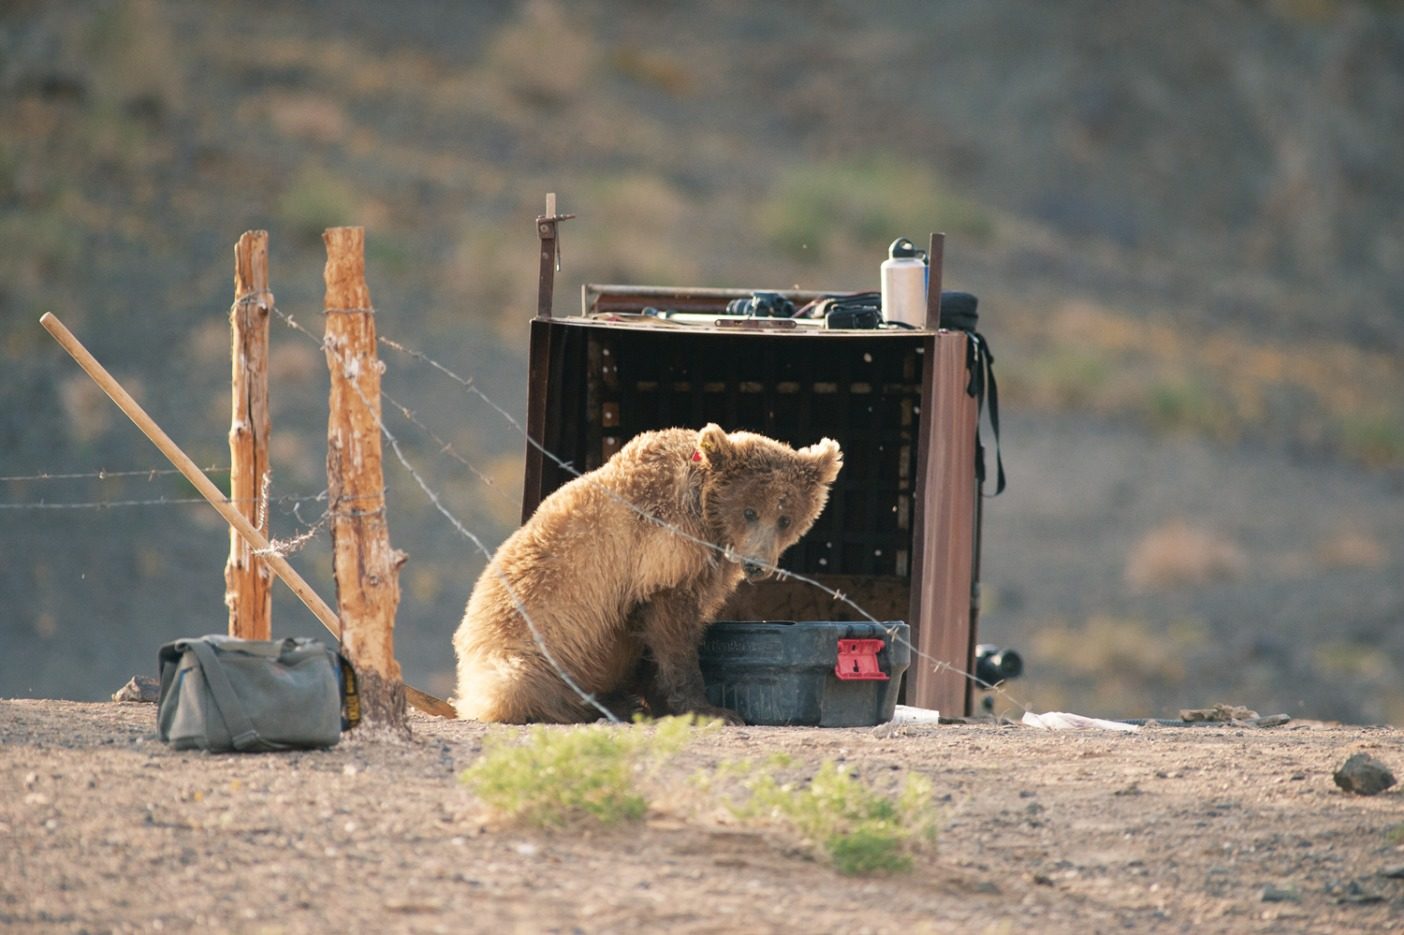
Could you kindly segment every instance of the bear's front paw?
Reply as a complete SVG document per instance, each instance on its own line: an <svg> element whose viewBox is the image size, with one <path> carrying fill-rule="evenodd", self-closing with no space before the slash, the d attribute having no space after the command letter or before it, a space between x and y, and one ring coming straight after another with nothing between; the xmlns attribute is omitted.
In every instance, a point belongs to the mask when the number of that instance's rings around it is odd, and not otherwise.
<svg viewBox="0 0 1404 935"><path fill-rule="evenodd" d="M699 718L711 718L720 720L728 726L743 726L747 723L739 714L730 709L709 705L695 705L690 708L688 713L694 714Z"/></svg>

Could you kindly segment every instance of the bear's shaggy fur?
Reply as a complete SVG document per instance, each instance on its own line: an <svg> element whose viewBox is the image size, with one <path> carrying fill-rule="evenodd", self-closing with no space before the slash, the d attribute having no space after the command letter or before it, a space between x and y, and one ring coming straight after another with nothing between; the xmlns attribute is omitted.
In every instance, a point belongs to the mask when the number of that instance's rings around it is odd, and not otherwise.
<svg viewBox="0 0 1404 935"><path fill-rule="evenodd" d="M569 482L544 500L529 521L504 542L478 580L453 643L458 659L457 710L460 717L499 722L574 722L595 719L601 713L562 680L551 659L616 715L628 717L643 700L652 714L695 712L741 723L733 712L707 704L697 653L706 626L743 577L760 578L773 570L781 553L811 528L843 463L839 445L828 438L800 451L756 433L728 433L711 423L702 430L672 429L640 434L600 468Z"/></svg>

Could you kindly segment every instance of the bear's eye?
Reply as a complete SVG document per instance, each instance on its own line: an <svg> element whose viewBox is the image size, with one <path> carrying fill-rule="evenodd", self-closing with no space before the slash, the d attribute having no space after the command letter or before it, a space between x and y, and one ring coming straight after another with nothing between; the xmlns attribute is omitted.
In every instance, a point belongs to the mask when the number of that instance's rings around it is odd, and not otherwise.
<svg viewBox="0 0 1404 935"><path fill-rule="evenodd" d="M778 528L782 529L787 529L791 524L791 519L787 516L781 516L778 518L777 523Z"/></svg>
<svg viewBox="0 0 1404 935"><path fill-rule="evenodd" d="M758 522L758 514L753 508L746 508L743 513L744 517L748 522L753 523Z"/></svg>

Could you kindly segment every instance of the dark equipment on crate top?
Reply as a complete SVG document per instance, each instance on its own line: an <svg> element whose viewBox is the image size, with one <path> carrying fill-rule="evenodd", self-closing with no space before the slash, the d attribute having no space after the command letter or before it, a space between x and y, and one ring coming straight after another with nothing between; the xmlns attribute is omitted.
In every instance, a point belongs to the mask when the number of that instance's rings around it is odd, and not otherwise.
<svg viewBox="0 0 1404 935"><path fill-rule="evenodd" d="M599 303L599 295L585 297L585 317L598 320L623 322L644 319L670 324L756 330L866 330L891 331L914 330L908 323L883 321L880 293L874 291L850 293L812 293L769 291L755 291L748 296L727 297L724 290L716 290L716 296L707 294L712 290L689 290L698 300L685 304L646 301L651 298L666 298L641 291L632 303ZM955 330L974 330L976 297L967 293L946 291L941 294L940 310L942 327Z"/></svg>
<svg viewBox="0 0 1404 935"><path fill-rule="evenodd" d="M780 318L794 318L797 311L794 303L777 292L759 291L752 294L749 298L735 299L727 303L727 315Z"/></svg>

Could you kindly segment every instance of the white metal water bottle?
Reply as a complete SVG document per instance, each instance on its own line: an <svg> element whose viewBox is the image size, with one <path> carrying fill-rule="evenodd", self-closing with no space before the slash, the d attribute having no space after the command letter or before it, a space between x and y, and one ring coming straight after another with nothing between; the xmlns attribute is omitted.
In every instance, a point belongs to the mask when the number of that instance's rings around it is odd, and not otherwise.
<svg viewBox="0 0 1404 935"><path fill-rule="evenodd" d="M926 292L927 272L925 252L919 250L909 238L898 238L889 247L889 258L881 264L881 305L883 321L900 323L916 328L924 327L926 314Z"/></svg>

